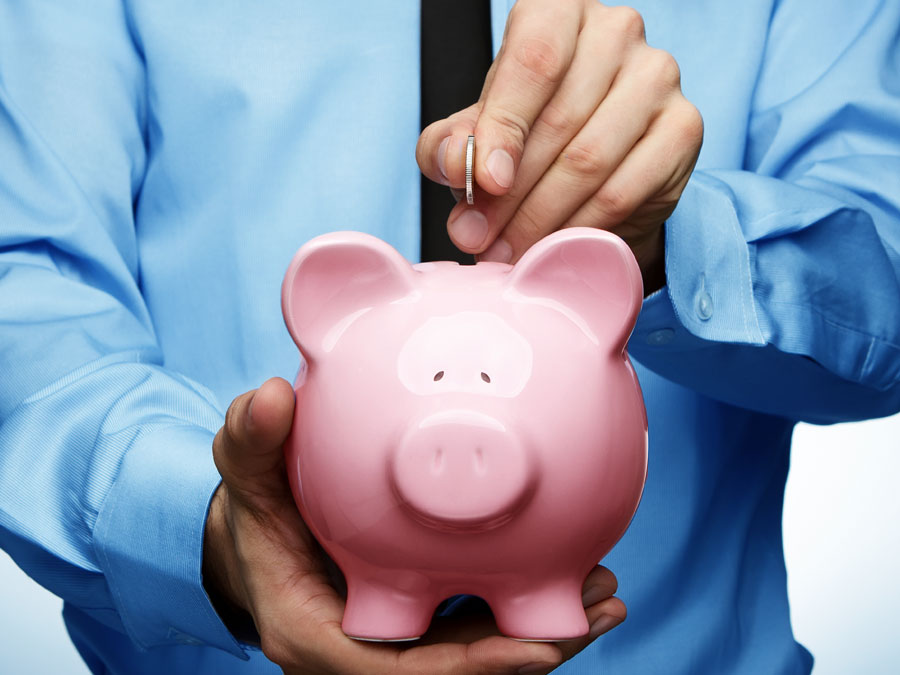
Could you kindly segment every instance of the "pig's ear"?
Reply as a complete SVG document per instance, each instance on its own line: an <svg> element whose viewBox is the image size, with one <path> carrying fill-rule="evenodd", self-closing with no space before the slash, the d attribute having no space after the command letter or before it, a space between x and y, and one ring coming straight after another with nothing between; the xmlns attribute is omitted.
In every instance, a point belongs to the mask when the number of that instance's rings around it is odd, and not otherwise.
<svg viewBox="0 0 900 675"><path fill-rule="evenodd" d="M373 236L358 232L336 232L313 238L299 250L289 266L282 285L282 312L290 334L307 359L322 353L323 340L338 323L361 310L392 301L407 295L414 290L416 273L402 255L386 243Z"/></svg>
<svg viewBox="0 0 900 675"><path fill-rule="evenodd" d="M573 312L601 342L619 351L624 349L636 321L642 302L643 290L640 269L629 247L618 237L608 232L596 229L579 227L562 229L549 235L531 247L521 258L510 273L508 284L520 294L533 298L548 300L564 312Z"/></svg>

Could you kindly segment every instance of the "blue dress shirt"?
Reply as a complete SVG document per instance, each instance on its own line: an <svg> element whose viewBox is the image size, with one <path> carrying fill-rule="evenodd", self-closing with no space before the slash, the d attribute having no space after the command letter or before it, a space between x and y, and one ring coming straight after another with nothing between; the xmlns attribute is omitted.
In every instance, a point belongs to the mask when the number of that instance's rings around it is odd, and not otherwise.
<svg viewBox="0 0 900 675"><path fill-rule="evenodd" d="M413 262L419 255L419 174L413 157L418 130L418 2L240 2L0 1L0 544L29 575L66 601L66 623L79 650L95 673L277 673L261 653L238 644L219 620L201 585L202 536L209 499L219 480L209 448L229 401L273 375L294 376L298 355L280 319L279 283L294 250L314 235L337 229L364 230L387 240ZM809 673L813 659L792 637L781 538L781 507L794 421L825 423L891 414L900 406L900 3L870 0L720 2L640 0L649 43L672 52L682 68L683 91L705 117L705 143L695 172L666 228L667 287L647 299L630 343L649 411L651 468L642 504L626 537L604 561L617 575L630 618L559 670L563 673ZM494 47L498 48L509 3L499 0L492 7Z"/></svg>

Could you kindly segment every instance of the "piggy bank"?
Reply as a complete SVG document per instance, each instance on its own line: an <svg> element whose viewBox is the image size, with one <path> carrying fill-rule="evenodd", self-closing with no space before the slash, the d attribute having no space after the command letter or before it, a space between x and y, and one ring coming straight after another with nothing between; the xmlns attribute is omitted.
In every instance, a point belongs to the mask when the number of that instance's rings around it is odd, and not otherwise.
<svg viewBox="0 0 900 675"><path fill-rule="evenodd" d="M296 407L292 431L284 450L292 492L305 523L346 576L347 598L342 628L349 637L390 642L415 639L426 631L436 606L451 595L474 594L488 602L501 633L524 640L563 640L585 635L589 629L581 599L584 578L624 533L638 505L647 471L647 421L639 385L625 349L642 301L642 277L629 247L616 236L596 229L570 228L551 234L530 248L517 264L433 262L412 265L387 243L363 233L339 232L312 239L294 257L282 285L282 307L287 326L303 357L295 385Z"/></svg>

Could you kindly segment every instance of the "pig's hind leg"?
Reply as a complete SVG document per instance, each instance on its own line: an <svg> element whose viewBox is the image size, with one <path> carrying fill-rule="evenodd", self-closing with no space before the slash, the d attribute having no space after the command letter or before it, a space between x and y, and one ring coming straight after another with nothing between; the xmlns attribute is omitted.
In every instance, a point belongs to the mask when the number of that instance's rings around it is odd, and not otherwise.
<svg viewBox="0 0 900 675"><path fill-rule="evenodd" d="M530 588L499 594L495 597L488 599L500 632L506 636L522 640L552 641L578 638L587 634L589 627L582 602L582 589L580 584L569 581L557 581Z"/></svg>
<svg viewBox="0 0 900 675"><path fill-rule="evenodd" d="M428 629L432 615L437 603L419 595L412 595L396 588L369 582L350 582L348 586L348 595L342 627L345 634L356 639L372 641L399 641L414 640L422 636Z"/></svg>

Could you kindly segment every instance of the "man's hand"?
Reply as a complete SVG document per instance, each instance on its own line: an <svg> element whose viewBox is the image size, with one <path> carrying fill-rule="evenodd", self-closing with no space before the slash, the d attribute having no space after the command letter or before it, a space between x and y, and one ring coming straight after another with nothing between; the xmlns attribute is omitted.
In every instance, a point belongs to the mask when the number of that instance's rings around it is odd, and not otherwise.
<svg viewBox="0 0 900 675"><path fill-rule="evenodd" d="M592 628L588 638L555 643L521 642L499 636L490 615L456 617L437 621L422 639L404 646L359 642L346 637L340 629L345 601L332 583L325 556L303 522L291 496L281 449L290 429L295 403L290 383L276 378L234 400L213 445L214 459L224 480L214 496L207 522L204 551L204 585L220 609L235 616L248 612L259 635L263 652L289 674L377 675L382 673L420 675L518 673L523 667L534 673L548 672L625 618L625 605L615 597L616 579L606 568L596 567L587 578L584 589L587 616Z"/></svg>
<svg viewBox="0 0 900 675"><path fill-rule="evenodd" d="M646 45L642 17L630 7L607 7L593 0L519 0L510 12L501 48L488 74L478 103L426 128L419 139L416 158L423 173L433 180L457 188L464 186L465 140L473 132L476 138L475 179L479 187L473 208L459 202L448 217L450 237L462 251L479 254L478 259L514 262L535 242L561 227L586 226L607 229L622 237L631 247L641 267L647 294L665 284L663 223L674 209L698 158L703 131L700 113L681 94L679 69L672 55Z"/></svg>

